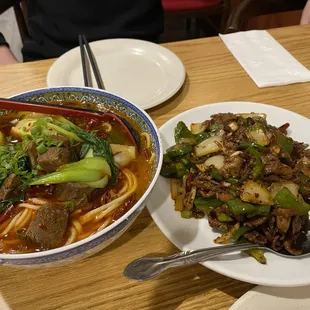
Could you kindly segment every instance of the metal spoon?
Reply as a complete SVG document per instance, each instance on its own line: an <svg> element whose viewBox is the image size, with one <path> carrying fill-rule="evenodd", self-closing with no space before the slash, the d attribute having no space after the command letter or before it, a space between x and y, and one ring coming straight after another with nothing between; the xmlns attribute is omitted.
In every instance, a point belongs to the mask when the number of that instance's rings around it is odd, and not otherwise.
<svg viewBox="0 0 310 310"><path fill-rule="evenodd" d="M308 233L307 239L302 245L302 250L304 254L297 256L283 254L266 247L253 244L234 244L214 247L192 251L188 251L180 252L170 256L162 257L143 257L135 260L128 264L124 271L124 276L130 279L141 281L152 279L164 271L169 268L192 265L198 263L200 263L217 256L229 253L256 248L271 252L283 257L292 259L296 259L310 255L310 236Z"/></svg>

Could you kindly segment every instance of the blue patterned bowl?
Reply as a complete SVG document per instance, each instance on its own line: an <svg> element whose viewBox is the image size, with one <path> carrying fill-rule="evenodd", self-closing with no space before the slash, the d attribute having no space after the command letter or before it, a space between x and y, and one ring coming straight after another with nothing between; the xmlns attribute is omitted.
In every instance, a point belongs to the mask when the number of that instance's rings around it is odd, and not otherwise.
<svg viewBox="0 0 310 310"><path fill-rule="evenodd" d="M158 178L162 162L163 152L160 137L155 124L148 115L148 114L135 105L119 97L108 92L91 88L65 87L58 87L54 88L44 88L31 91L14 96L12 99L23 100L27 100L35 102L75 101L82 102L84 107L101 110L111 110L121 115L125 115L139 125L143 131L148 132L152 138L152 147L156 158L151 180L150 184L144 194L139 200L126 214L109 226L101 231L87 238L69 245L54 249L40 252L23 254L0 254L0 264L29 267L46 266L52 266L72 262L87 257L96 253L109 245L123 234L127 230L142 211L153 187Z"/></svg>

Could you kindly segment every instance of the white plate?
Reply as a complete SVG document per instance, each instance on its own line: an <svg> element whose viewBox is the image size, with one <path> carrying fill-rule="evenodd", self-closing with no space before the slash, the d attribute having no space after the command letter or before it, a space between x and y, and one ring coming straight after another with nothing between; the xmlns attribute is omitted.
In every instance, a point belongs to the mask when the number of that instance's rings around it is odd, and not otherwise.
<svg viewBox="0 0 310 310"><path fill-rule="evenodd" d="M238 253L235 253L207 261L202 264L210 269L222 274L239 280L256 284L281 287L310 285L310 257L306 258L296 259L283 258L271 253L266 253L267 265L261 265L252 258L246 256ZM197 219L182 219L179 212L174 211L174 204L170 197L170 190L169 181L161 176L157 182L150 199L148 206L149 211L153 219L161 230L171 242L181 250L192 250L214 246L213 240L219 235L210 228L207 219L195 220ZM170 146L175 144L173 135L174 129L177 123L182 120L188 125L193 122L201 122L210 118L211 115L218 113L230 112L234 113L247 112L263 112L268 115L267 120L270 124L277 126L287 122L291 123L291 135L294 139L305 142L310 144L310 138L309 133L310 123L309 119L290 111L279 108L269 105L241 102L226 102L203 106L187 111L171 119L160 128L164 151Z"/></svg>
<svg viewBox="0 0 310 310"><path fill-rule="evenodd" d="M310 287L286 288L282 288L266 287L258 286L253 289L242 296L229 310L273 310L277 309L282 310L310 310Z"/></svg>
<svg viewBox="0 0 310 310"><path fill-rule="evenodd" d="M144 109L148 109L164 102L174 95L182 86L185 79L185 69L179 58L169 50L159 45L145 41L129 39L110 39L90 43L91 48L96 58L106 90L124 98L134 103ZM80 52L79 46L69 51L56 60L49 70L47 76L47 83L48 87L64 86L84 86ZM93 86L97 87L93 76Z"/></svg>

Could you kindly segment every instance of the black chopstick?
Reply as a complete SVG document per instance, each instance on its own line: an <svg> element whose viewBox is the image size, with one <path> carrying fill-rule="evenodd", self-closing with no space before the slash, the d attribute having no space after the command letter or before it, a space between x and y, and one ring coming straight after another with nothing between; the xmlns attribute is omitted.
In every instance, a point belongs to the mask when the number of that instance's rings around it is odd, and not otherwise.
<svg viewBox="0 0 310 310"><path fill-rule="evenodd" d="M79 35L79 40L81 52L83 70L84 80L85 86L89 86L90 83L89 83L87 75L87 71L85 58L85 54L84 45L85 45L89 60L96 80L98 88L103 89L105 89L100 72L95 58L89 44L85 35Z"/></svg>
<svg viewBox="0 0 310 310"><path fill-rule="evenodd" d="M83 39L81 35L79 35L79 42L81 58L83 74L84 82L84 84L87 88L89 85L89 83L87 70L86 63L85 52L84 48Z"/></svg>

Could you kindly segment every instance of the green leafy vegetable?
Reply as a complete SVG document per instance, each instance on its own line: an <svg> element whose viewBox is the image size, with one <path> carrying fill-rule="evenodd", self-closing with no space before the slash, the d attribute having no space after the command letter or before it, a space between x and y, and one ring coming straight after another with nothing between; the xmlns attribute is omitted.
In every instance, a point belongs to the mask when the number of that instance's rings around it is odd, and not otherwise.
<svg viewBox="0 0 310 310"><path fill-rule="evenodd" d="M59 171L44 175L37 178L28 184L30 185L34 185L53 184L57 184L69 182L92 182L100 180L103 176L102 172L98 170L94 170L79 168L81 169Z"/></svg>
<svg viewBox="0 0 310 310"><path fill-rule="evenodd" d="M112 173L111 183L116 184L118 179L119 171L114 161L111 148L109 142L98 137L95 134L85 131L68 120L62 117L58 117L52 118L42 118L36 121L36 125L44 125L50 128L67 137L71 140L79 142L85 142L89 151L90 148L93 149L93 156L97 157L101 157L105 158L109 165L111 169ZM85 153L86 146L83 151Z"/></svg>

